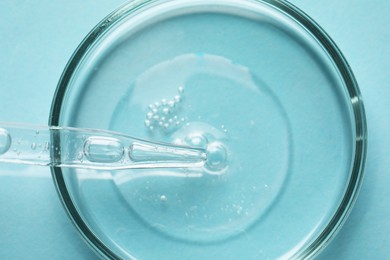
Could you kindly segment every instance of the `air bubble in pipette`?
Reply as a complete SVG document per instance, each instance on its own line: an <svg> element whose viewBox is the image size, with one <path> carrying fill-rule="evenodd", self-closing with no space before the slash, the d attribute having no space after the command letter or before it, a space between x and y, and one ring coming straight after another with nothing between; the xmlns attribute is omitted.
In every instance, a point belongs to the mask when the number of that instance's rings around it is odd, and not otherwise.
<svg viewBox="0 0 390 260"><path fill-rule="evenodd" d="M89 161L93 162L97 162L112 163L120 161L122 159L124 152L124 147L122 143L118 139L109 137L95 137L93 136L88 138L84 145L84 154Z"/></svg>
<svg viewBox="0 0 390 260"><path fill-rule="evenodd" d="M8 132L8 131L2 128L0 128L0 154L2 154L6 153L9 149L10 147L12 142L11 137Z"/></svg>

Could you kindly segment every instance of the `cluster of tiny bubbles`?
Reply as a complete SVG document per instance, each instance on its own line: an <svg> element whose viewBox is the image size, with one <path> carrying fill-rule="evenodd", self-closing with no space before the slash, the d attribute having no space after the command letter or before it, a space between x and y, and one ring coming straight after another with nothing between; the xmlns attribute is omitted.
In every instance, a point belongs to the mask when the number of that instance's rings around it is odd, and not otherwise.
<svg viewBox="0 0 390 260"><path fill-rule="evenodd" d="M156 102L149 105L148 110L144 123L147 128L151 131L158 129L167 132L172 130L178 127L186 121L185 117L180 118L176 116L183 98L184 87L180 86L178 89L178 94L173 97L175 98L168 100L163 98L160 102Z"/></svg>

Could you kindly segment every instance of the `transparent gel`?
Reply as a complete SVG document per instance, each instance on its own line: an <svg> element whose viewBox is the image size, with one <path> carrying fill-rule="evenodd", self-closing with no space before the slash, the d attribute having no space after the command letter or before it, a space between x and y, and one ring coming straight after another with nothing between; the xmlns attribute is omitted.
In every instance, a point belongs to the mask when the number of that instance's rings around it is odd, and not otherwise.
<svg viewBox="0 0 390 260"><path fill-rule="evenodd" d="M189 162L202 160L202 167L172 167L99 171L92 169L64 169L54 171L66 189L74 210L87 226L82 232L98 249L116 257L142 259L209 259L271 259L294 256L309 246L326 228L340 204L349 179L355 150L354 118L348 94L339 72L325 50L307 30L266 3L254 1L215 1L152 1L151 6L140 11L134 10L108 27L106 33L101 34L77 62L77 69L71 71L71 80L63 79L62 86L66 90L60 98L61 106L56 123L80 128L87 127L112 130L139 138L196 150L181 150L153 147L146 143L135 143L125 147L110 139L106 140L112 152L108 157L100 158L106 151L99 148L99 140L90 140L86 155L90 161L105 160L111 163L125 156L138 163L163 160L176 161L178 155Z"/></svg>

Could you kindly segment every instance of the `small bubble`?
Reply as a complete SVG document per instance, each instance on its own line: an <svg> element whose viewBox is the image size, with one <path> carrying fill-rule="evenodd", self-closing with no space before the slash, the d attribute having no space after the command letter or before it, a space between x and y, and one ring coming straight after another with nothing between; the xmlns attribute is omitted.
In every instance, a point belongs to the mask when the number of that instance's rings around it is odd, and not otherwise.
<svg viewBox="0 0 390 260"><path fill-rule="evenodd" d="M144 123L146 127L149 127L151 125L151 121L149 120L145 120Z"/></svg>
<svg viewBox="0 0 390 260"><path fill-rule="evenodd" d="M160 103L159 102L155 102L154 104L156 108L157 106L157 109L160 105Z"/></svg>
<svg viewBox="0 0 390 260"><path fill-rule="evenodd" d="M170 111L169 112L169 108L163 108L162 112L167 115Z"/></svg>
<svg viewBox="0 0 390 260"><path fill-rule="evenodd" d="M150 119L152 118L154 114L152 112L148 112L147 114L147 118Z"/></svg>
<svg viewBox="0 0 390 260"><path fill-rule="evenodd" d="M34 141L31 145L31 149L34 150L36 149L36 144Z"/></svg>
<svg viewBox="0 0 390 260"><path fill-rule="evenodd" d="M172 100L168 102L169 107L173 108L175 106L175 102Z"/></svg>
<svg viewBox="0 0 390 260"><path fill-rule="evenodd" d="M161 121L165 121L166 119L166 117L161 117Z"/></svg>
<svg viewBox="0 0 390 260"><path fill-rule="evenodd" d="M166 202L167 201L167 197L165 195L161 195L160 198L161 203L162 202Z"/></svg>
<svg viewBox="0 0 390 260"><path fill-rule="evenodd" d="M154 104L150 104L149 107L149 109L153 110L155 108Z"/></svg>
<svg viewBox="0 0 390 260"><path fill-rule="evenodd" d="M154 129L154 126L150 126L149 129L151 131L155 130Z"/></svg>
<svg viewBox="0 0 390 260"><path fill-rule="evenodd" d="M153 119L157 121L158 119L159 121L159 117L160 116L157 115L153 116Z"/></svg>
<svg viewBox="0 0 390 260"><path fill-rule="evenodd" d="M169 124L167 123L165 123L164 126L165 129L169 128Z"/></svg>
<svg viewBox="0 0 390 260"><path fill-rule="evenodd" d="M173 123L173 119L171 118L167 121L172 124Z"/></svg>
<svg viewBox="0 0 390 260"><path fill-rule="evenodd" d="M176 115L172 118L175 120L179 119L178 118Z"/></svg>
<svg viewBox="0 0 390 260"><path fill-rule="evenodd" d="M187 136L185 140L188 145L193 146L205 148L207 147L208 140L207 139L205 136L199 133L194 133Z"/></svg>
<svg viewBox="0 0 390 260"><path fill-rule="evenodd" d="M158 109L154 108L152 110L153 113L157 113L158 111Z"/></svg>
<svg viewBox="0 0 390 260"><path fill-rule="evenodd" d="M174 98L175 102L178 103L181 101L181 97L178 95L177 94Z"/></svg>
<svg viewBox="0 0 390 260"><path fill-rule="evenodd" d="M183 86L179 86L178 91L179 93L183 93L184 91L184 87Z"/></svg>
<svg viewBox="0 0 390 260"><path fill-rule="evenodd" d="M163 121L159 121L158 125L161 126L163 126Z"/></svg>
<svg viewBox="0 0 390 260"><path fill-rule="evenodd" d="M50 147L50 142L45 142L44 151L48 151Z"/></svg>
<svg viewBox="0 0 390 260"><path fill-rule="evenodd" d="M167 100L166 99L162 99L161 101L162 105L166 105L167 104Z"/></svg>
<svg viewBox="0 0 390 260"><path fill-rule="evenodd" d="M35 134L38 135L39 135L40 131L38 130L36 130Z"/></svg>
<svg viewBox="0 0 390 260"><path fill-rule="evenodd" d="M177 126L180 125L181 122L180 121L176 121L175 123Z"/></svg>

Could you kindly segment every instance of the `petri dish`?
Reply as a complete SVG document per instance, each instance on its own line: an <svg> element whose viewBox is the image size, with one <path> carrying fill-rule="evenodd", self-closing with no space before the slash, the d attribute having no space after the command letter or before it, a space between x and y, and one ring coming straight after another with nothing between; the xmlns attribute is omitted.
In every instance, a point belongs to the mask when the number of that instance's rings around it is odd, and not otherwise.
<svg viewBox="0 0 390 260"><path fill-rule="evenodd" d="M291 4L277 1L229 0L206 1L200 0L178 1L153 0L129 2L112 13L93 29L74 53L61 78L53 102L50 120L51 125L109 129L149 140L196 146L207 149L207 162L203 168L152 169L117 171L105 171L52 168L53 178L62 201L71 219L89 245L102 257L116 259L204 259L238 259L310 258L317 254L336 233L351 209L362 179L366 150L366 120L358 86L347 63L333 42L315 22Z"/></svg>

